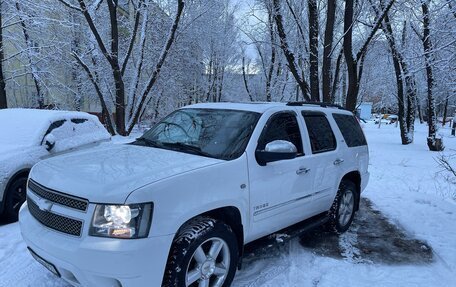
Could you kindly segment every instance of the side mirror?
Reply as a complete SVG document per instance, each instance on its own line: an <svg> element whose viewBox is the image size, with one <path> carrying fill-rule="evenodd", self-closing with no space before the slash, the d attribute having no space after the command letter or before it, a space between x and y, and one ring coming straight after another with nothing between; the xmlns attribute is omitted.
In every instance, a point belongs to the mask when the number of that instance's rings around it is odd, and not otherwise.
<svg viewBox="0 0 456 287"><path fill-rule="evenodd" d="M296 146L292 143L288 141L282 140L276 140L266 144L266 145L264 150L257 150L255 154L257 161L261 166L265 166L269 162L291 159L295 158L297 155L297 150Z"/></svg>
<svg viewBox="0 0 456 287"><path fill-rule="evenodd" d="M46 150L50 152L54 147L55 145L56 140L54 135L52 134L48 134L44 139L44 145L46 146Z"/></svg>

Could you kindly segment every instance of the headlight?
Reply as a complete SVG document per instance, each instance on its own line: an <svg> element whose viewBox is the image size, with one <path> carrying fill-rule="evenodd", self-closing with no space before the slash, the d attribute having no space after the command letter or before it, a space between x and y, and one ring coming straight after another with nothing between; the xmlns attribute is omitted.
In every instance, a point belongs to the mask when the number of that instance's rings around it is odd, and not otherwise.
<svg viewBox="0 0 456 287"><path fill-rule="evenodd" d="M148 203L144 204L120 205L97 205L95 209L94 215L89 233L92 236L96 236L128 239L133 238L142 238L147 237L150 227L152 215L153 205L152 203Z"/></svg>

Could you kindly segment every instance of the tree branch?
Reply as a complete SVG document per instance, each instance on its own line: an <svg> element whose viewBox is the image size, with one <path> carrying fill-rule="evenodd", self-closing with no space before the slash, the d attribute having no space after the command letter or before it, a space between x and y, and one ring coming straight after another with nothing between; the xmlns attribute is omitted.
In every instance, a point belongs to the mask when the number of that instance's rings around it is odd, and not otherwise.
<svg viewBox="0 0 456 287"><path fill-rule="evenodd" d="M160 73L162 67L166 59L172 45L175 39L175 36L180 20L184 7L184 0L178 0L177 11L165 46L156 65L153 73L143 93L142 94L140 102L132 118L129 122L128 128L127 132L130 133L136 123L139 119L141 112L143 106L146 100L149 93L156 82Z"/></svg>
<svg viewBox="0 0 456 287"><path fill-rule="evenodd" d="M79 12L80 10L83 14L95 38L100 49L110 64L112 64L112 58L105 45L97 29L91 16L89 12L86 4L84 0L78 0L80 7ZM58 0L61 1L63 0Z"/></svg>
<svg viewBox="0 0 456 287"><path fill-rule="evenodd" d="M89 68L78 55L74 52L70 54L75 58L78 63L83 69L86 72L89 79L94 86L96 92L101 104L102 108L108 115L106 118L107 122L107 128L109 132L111 135L115 135L115 133L113 125L111 120L111 116L107 107L100 88L93 75Z"/></svg>
<svg viewBox="0 0 456 287"><path fill-rule="evenodd" d="M139 25L140 19L140 15L141 15L140 11L143 1L144 0L140 0L135 12L134 25L131 38L129 44L128 49L122 64L121 71L122 76L124 75L126 68L127 65L132 52L136 37Z"/></svg>
<svg viewBox="0 0 456 287"><path fill-rule="evenodd" d="M69 3L64 0L57 0L61 3L68 8L82 12L80 11L82 11L81 8L80 8Z"/></svg>
<svg viewBox="0 0 456 287"><path fill-rule="evenodd" d="M300 88L304 98L306 101L310 101L309 92L309 88L305 79L300 76L296 66L294 54L290 51L284 26L282 16L280 10L280 0L273 0L274 8L274 18L276 23L279 36L280 40L280 45L283 51L288 63L289 68Z"/></svg>
<svg viewBox="0 0 456 287"><path fill-rule="evenodd" d="M379 18L377 20L370 34L357 54L356 59L357 57L357 61L359 61L363 55L367 52L367 48L371 41L374 37L379 28L380 28L385 17L393 5L395 1L396 0L390 0L390 1L383 11Z"/></svg>

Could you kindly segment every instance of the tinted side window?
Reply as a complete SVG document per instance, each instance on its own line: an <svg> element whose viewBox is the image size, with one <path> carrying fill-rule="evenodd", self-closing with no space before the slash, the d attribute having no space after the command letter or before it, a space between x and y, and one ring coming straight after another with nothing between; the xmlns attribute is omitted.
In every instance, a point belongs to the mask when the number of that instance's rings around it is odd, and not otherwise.
<svg viewBox="0 0 456 287"><path fill-rule="evenodd" d="M337 124L341 132L348 147L355 147L360 146L367 145L366 139L360 126L358 122L354 116L349 115L337 114L333 114L333 117Z"/></svg>
<svg viewBox="0 0 456 287"><path fill-rule="evenodd" d="M298 151L298 155L302 155L303 153L302 141L298 123L295 115L291 113L279 113L271 117L265 127L259 141L258 146L258 150L264 150L267 143L271 142L275 140L285 140L290 142L294 144Z"/></svg>
<svg viewBox="0 0 456 287"><path fill-rule="evenodd" d="M336 149L336 142L335 137L328 121L324 113L318 113L306 112L302 112L308 130L312 151L314 154L319 153L331 151Z"/></svg>
<svg viewBox="0 0 456 287"><path fill-rule="evenodd" d="M58 120L60 121L56 121L52 123L48 129L45 134L45 136L52 132L54 130L62 126L66 121L67 120Z"/></svg>
<svg viewBox="0 0 456 287"><path fill-rule="evenodd" d="M71 119L71 122L76 124L80 124L84 123L88 121L87 119L73 118L75 119Z"/></svg>

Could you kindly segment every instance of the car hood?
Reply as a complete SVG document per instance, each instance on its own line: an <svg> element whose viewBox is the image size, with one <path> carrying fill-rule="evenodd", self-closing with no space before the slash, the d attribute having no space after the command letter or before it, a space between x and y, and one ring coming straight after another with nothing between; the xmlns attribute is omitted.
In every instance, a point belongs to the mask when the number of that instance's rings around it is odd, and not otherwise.
<svg viewBox="0 0 456 287"><path fill-rule="evenodd" d="M149 147L140 146L125 144L127 145L114 145L108 148L102 147L55 157L40 162L32 169L31 178L43 186L62 192L85 198L91 202L102 203L123 203L131 192L143 186L180 174L193 170L220 163L225 161L185 153Z"/></svg>

